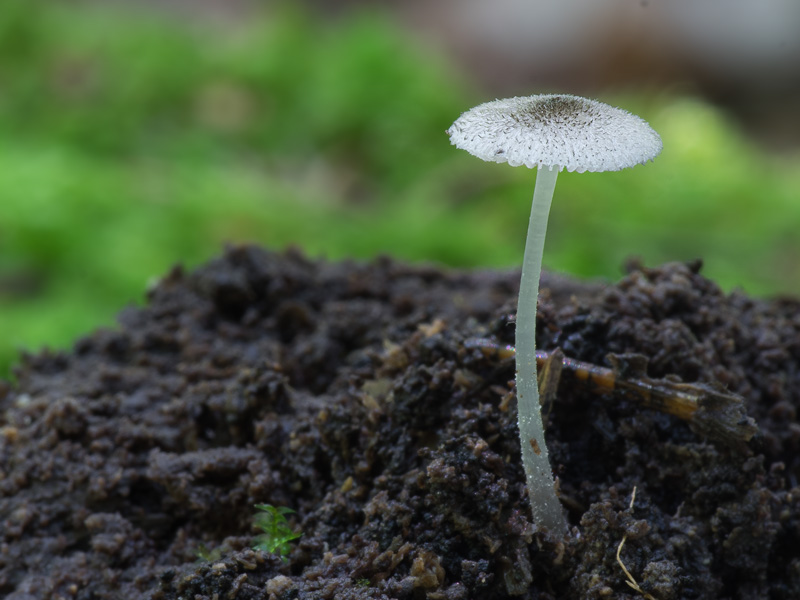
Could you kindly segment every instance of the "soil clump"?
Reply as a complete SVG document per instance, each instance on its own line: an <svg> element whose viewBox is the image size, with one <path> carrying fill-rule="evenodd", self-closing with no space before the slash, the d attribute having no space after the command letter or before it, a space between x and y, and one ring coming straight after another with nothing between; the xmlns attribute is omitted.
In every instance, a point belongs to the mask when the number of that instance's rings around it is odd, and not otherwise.
<svg viewBox="0 0 800 600"><path fill-rule="evenodd" d="M502 350L512 343L518 273L452 271L379 259L369 263L313 261L296 251L277 253L242 245L189 274L176 267L149 292L147 305L123 310L116 330L100 330L78 341L71 351L24 356L14 385L0 383L0 596L11 600L112 598L285 600L382 598L448 600L519 598L800 599L800 422L800 301L762 301L723 292L699 273L701 263L628 267L628 275L612 286L544 275L539 307L538 348L606 368L634 363L647 380L698 383L739 396L758 429L739 445L714 439L674 416L613 391L603 394L575 378L561 377L546 409L547 441L572 533L565 539L555 538L532 524L520 463L513 384L515 360ZM289 525L303 536L289 543L284 557L254 549L256 503L290 508ZM641 589L629 587L620 560Z"/></svg>

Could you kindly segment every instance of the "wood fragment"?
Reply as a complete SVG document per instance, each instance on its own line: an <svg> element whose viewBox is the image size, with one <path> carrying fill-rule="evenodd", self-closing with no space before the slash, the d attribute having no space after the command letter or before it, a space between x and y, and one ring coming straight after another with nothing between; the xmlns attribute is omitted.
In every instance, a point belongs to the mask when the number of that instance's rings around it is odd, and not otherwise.
<svg viewBox="0 0 800 600"><path fill-rule="evenodd" d="M624 398L648 408L672 415L685 421L696 434L727 446L742 450L758 431L756 422L747 415L744 399L739 396L705 383L685 383L667 378L655 379L646 376L647 358L637 354L620 355L610 354L606 358L613 368L607 368L567 357L558 349L552 352L537 351L537 364L542 371L540 382L547 397L551 397L558 384L565 379L570 379L586 387L595 393ZM514 356L514 346L501 346L487 338L471 338L465 341L465 347L478 349L486 356L504 360ZM561 369L553 369L553 355L561 357Z"/></svg>

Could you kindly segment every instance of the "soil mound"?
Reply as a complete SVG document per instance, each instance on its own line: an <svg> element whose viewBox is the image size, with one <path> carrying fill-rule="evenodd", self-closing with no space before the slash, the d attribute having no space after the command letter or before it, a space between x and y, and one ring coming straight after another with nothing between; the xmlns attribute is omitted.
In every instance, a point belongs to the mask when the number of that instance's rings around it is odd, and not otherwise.
<svg viewBox="0 0 800 600"><path fill-rule="evenodd" d="M25 356L16 385L0 384L0 596L13 600L46 598L441 599L510 598L800 598L800 422L800 302L762 301L725 293L699 274L700 264L671 264L652 269L633 264L619 284L604 286L545 276L540 302L538 348L551 353L558 347L570 361L546 360L548 444L572 532L558 540L531 524L519 456L514 395L513 324L518 273L446 271L380 259L370 263L311 261L295 251L272 253L253 247L236 247L191 274L176 268L151 289L146 307L123 310L116 330L99 331L77 342L71 352ZM253 549L255 503L291 508L287 527L303 534L280 555ZM681 394L699 391L741 402L732 409L698 403L691 412ZM726 419L745 433L719 436L713 423ZM630 588L622 563L641 591Z"/></svg>

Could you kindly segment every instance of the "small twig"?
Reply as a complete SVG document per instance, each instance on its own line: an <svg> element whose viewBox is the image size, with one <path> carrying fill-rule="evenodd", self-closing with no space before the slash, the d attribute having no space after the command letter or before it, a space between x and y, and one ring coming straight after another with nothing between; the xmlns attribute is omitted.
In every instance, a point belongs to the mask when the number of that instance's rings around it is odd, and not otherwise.
<svg viewBox="0 0 800 600"><path fill-rule="evenodd" d="M670 379L651 379L646 374L646 358L639 355L608 355L608 359L614 368L608 368L566 357L557 349L552 353L537 351L537 360L540 368L553 372L554 376L545 381L548 386L557 385L563 374L594 392L622 397L648 408L672 415L686 421L697 434L734 448L743 448L758 430L755 420L747 416L744 398L706 384L677 382ZM514 346L501 346L488 338L470 338L465 341L465 347L479 349L485 356L505 359L515 356ZM552 363L560 358L562 369L554 369Z"/></svg>
<svg viewBox="0 0 800 600"><path fill-rule="evenodd" d="M621 560L620 556L623 546L627 539L627 534L625 534L622 539L617 549L616 556L616 560L627 577L626 584L633 589L641 594L647 600L656 600L652 595L642 590L630 572ZM636 492L636 487L634 487L632 492L629 510L633 510Z"/></svg>

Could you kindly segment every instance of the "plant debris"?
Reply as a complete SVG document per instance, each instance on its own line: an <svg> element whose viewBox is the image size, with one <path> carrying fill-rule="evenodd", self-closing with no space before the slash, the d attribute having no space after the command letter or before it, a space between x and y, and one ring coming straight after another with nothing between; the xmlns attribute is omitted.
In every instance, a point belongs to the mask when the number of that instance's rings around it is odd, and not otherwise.
<svg viewBox="0 0 800 600"><path fill-rule="evenodd" d="M547 377L540 377L541 394L549 398L555 398L563 371L568 373L572 380L587 386L594 393L617 396L639 402L643 406L676 416L688 422L691 429L713 440L743 450L758 430L755 420L747 416L744 398L703 383L684 383L671 377L656 380L647 377L647 357L639 354L625 355L608 354L605 359L613 368L608 368L568 358L557 348L551 352L537 351L537 363ZM465 345L470 348L478 348L486 355L506 359L514 357L514 348L510 346L502 348L493 341L483 338L473 338L465 340Z"/></svg>

